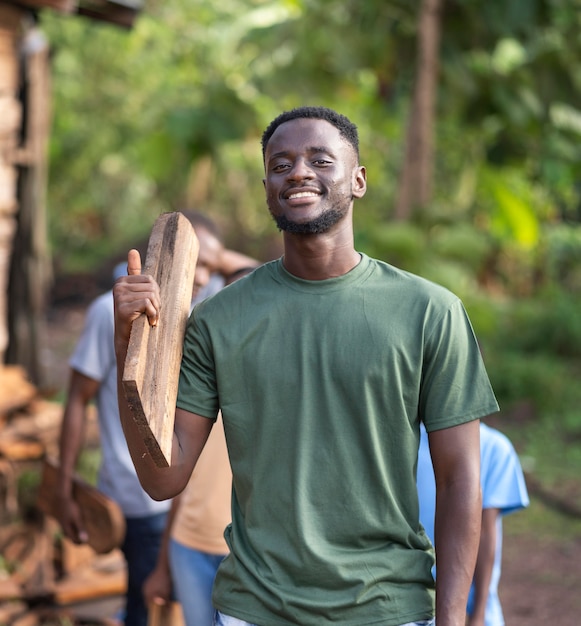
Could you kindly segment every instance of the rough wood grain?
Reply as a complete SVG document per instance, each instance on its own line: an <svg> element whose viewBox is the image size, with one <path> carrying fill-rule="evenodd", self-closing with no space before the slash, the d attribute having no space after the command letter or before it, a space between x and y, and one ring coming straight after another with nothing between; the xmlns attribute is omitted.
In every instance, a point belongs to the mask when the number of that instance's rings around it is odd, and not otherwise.
<svg viewBox="0 0 581 626"><path fill-rule="evenodd" d="M123 388L132 414L152 458L159 467L170 466L174 422L183 339L190 308L199 244L192 225L182 213L165 213L157 219L150 236L146 258L142 273L152 275L159 284L162 308L157 326L151 328L144 314L133 323L123 376Z"/></svg>

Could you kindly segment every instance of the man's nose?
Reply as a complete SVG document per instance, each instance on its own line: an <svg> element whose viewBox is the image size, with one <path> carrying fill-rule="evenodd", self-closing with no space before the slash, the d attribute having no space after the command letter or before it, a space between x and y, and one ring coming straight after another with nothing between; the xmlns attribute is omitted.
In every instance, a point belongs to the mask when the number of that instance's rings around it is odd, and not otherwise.
<svg viewBox="0 0 581 626"><path fill-rule="evenodd" d="M296 160L288 171L288 178L291 180L297 180L310 179L314 177L312 169L310 165L306 160L301 158Z"/></svg>

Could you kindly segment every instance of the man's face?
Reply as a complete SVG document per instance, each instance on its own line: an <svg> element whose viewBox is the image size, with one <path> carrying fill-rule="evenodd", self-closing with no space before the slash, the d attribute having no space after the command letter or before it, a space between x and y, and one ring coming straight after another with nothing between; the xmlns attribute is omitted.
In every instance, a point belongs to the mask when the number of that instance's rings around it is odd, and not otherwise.
<svg viewBox="0 0 581 626"><path fill-rule="evenodd" d="M365 170L358 165L355 150L340 134L338 129L325 120L301 118L280 124L268 142L265 154L265 177L264 182L268 207L279 229L293 233L316 234L326 232L349 213L354 197L361 197L365 192Z"/></svg>
<svg viewBox="0 0 581 626"><path fill-rule="evenodd" d="M201 288L208 284L212 274L219 271L223 246L221 242L212 234L202 227L199 226L195 228L197 237L199 242L199 250L194 279L193 298L197 295Z"/></svg>

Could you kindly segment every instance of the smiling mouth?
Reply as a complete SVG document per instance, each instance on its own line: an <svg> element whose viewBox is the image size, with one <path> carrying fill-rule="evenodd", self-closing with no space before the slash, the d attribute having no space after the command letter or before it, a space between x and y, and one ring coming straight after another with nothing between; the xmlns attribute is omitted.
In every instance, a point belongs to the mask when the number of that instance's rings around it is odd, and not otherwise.
<svg viewBox="0 0 581 626"><path fill-rule="evenodd" d="M319 197L320 194L316 192L309 192L303 191L305 192L300 192L292 193L287 196L287 199L292 200L292 199L303 198Z"/></svg>

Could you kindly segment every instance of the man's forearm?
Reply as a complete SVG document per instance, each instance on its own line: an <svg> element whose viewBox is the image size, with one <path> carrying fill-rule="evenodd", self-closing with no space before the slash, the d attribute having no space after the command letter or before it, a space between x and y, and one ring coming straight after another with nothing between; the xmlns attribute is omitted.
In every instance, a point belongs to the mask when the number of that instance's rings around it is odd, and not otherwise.
<svg viewBox="0 0 581 626"><path fill-rule="evenodd" d="M481 496L479 482L467 480L452 484L439 490L436 507L435 533L437 574L436 579L436 621L439 626L464 626L466 615L466 606L475 566L479 540L481 513Z"/></svg>

